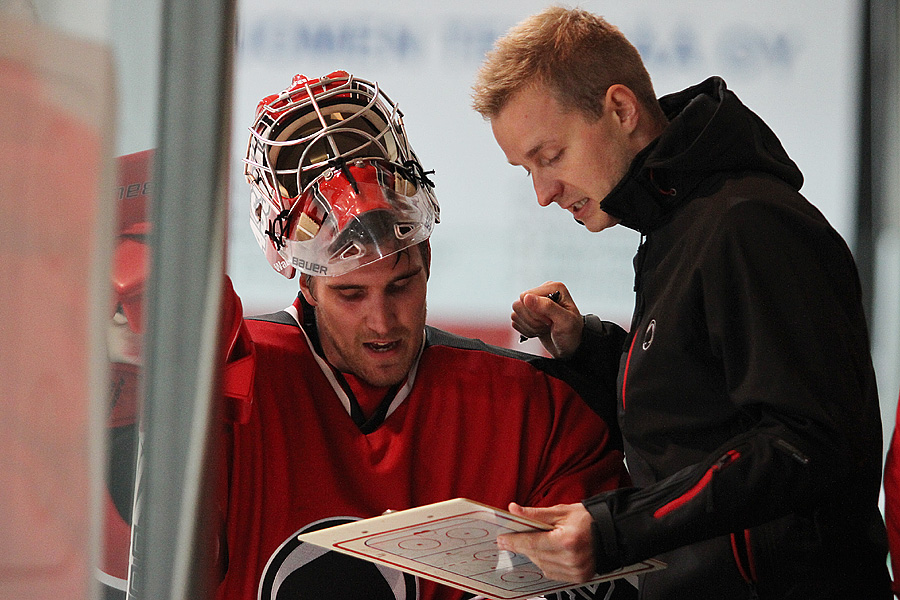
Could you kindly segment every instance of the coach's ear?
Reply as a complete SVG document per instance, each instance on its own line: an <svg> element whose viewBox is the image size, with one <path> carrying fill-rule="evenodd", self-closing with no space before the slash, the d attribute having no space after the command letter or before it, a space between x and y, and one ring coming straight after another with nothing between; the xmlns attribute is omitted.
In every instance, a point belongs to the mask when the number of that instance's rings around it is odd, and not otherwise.
<svg viewBox="0 0 900 600"><path fill-rule="evenodd" d="M623 130L627 134L631 134L638 126L640 111L640 103L632 90L626 86L621 84L614 84L607 89L604 100L604 110L612 112L616 122Z"/></svg>

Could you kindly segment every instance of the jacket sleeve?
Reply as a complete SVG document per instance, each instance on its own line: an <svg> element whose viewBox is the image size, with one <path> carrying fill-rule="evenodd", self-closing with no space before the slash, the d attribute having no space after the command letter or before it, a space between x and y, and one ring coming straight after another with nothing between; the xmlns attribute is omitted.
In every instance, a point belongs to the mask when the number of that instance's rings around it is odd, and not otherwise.
<svg viewBox="0 0 900 600"><path fill-rule="evenodd" d="M570 357L559 361L574 374L571 379L573 385L587 404L606 422L609 429L609 444L611 448L621 450L624 446L617 411L617 382L619 363L627 333L617 324L602 320L594 315L585 315L582 341L575 353Z"/></svg>
<svg viewBox="0 0 900 600"><path fill-rule="evenodd" d="M702 540L750 528L798 511L811 515L825 507L858 528L872 529L880 476L880 418L858 280L849 249L821 217L799 205L783 209L764 202L735 202L709 237L707 252L699 258L694 286L698 287L698 310L705 325L712 368L721 370L726 392L722 400L732 406L737 419L718 427L734 429L702 458L648 487L614 491L583 502L595 519L598 542L598 568L609 570Z"/></svg>
<svg viewBox="0 0 900 600"><path fill-rule="evenodd" d="M602 320L596 316L588 314L584 316L584 326L581 343L575 353L564 361L577 371L585 374L595 381L600 381L603 386L615 392L619 363L627 333L618 324Z"/></svg>

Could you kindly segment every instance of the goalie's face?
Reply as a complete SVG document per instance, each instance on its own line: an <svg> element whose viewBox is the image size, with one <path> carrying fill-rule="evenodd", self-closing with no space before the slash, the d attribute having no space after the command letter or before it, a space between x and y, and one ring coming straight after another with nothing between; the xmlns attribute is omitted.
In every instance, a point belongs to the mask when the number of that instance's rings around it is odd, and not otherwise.
<svg viewBox="0 0 900 600"><path fill-rule="evenodd" d="M422 252L414 247L381 259L340 276L313 278L308 286L306 278L301 278L301 290L307 302L315 308L317 326L322 347L329 362L341 371L350 373L375 386L388 386L403 381L418 354L423 341L426 311L427 266Z"/></svg>

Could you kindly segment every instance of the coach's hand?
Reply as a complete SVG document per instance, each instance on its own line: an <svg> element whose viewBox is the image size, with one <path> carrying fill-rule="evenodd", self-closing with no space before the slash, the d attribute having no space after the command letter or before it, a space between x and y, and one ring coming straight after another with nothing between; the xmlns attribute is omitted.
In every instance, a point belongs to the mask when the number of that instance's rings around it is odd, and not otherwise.
<svg viewBox="0 0 900 600"><path fill-rule="evenodd" d="M595 561L592 536L592 519L590 514L581 503L561 505L545 508L522 507L512 502L508 507L511 513L550 525L554 529L543 532L536 532L505 534L498 537L498 545L500 549L526 555L549 578L557 581L583 583L587 581L595 575Z"/></svg>
<svg viewBox="0 0 900 600"><path fill-rule="evenodd" d="M580 344L584 325L582 316L564 283L550 281L522 293L512 306L511 320L513 328L525 338L538 337L545 348L554 358L565 358L574 353Z"/></svg>

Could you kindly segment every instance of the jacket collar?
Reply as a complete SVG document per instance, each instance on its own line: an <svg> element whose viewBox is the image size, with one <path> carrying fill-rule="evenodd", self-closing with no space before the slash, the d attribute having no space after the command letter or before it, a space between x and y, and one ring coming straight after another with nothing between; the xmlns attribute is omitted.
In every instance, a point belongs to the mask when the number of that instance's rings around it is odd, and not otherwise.
<svg viewBox="0 0 900 600"><path fill-rule="evenodd" d="M660 98L659 103L669 120L669 125L658 138L637 154L624 177L600 204L601 208L621 221L624 226L646 233L661 225L680 206L688 201L696 192L698 187L712 176L747 171L756 171L774 175L798 190L803 183L802 175L770 128L754 113L744 105L719 77L712 77L703 82L677 93Z"/></svg>

